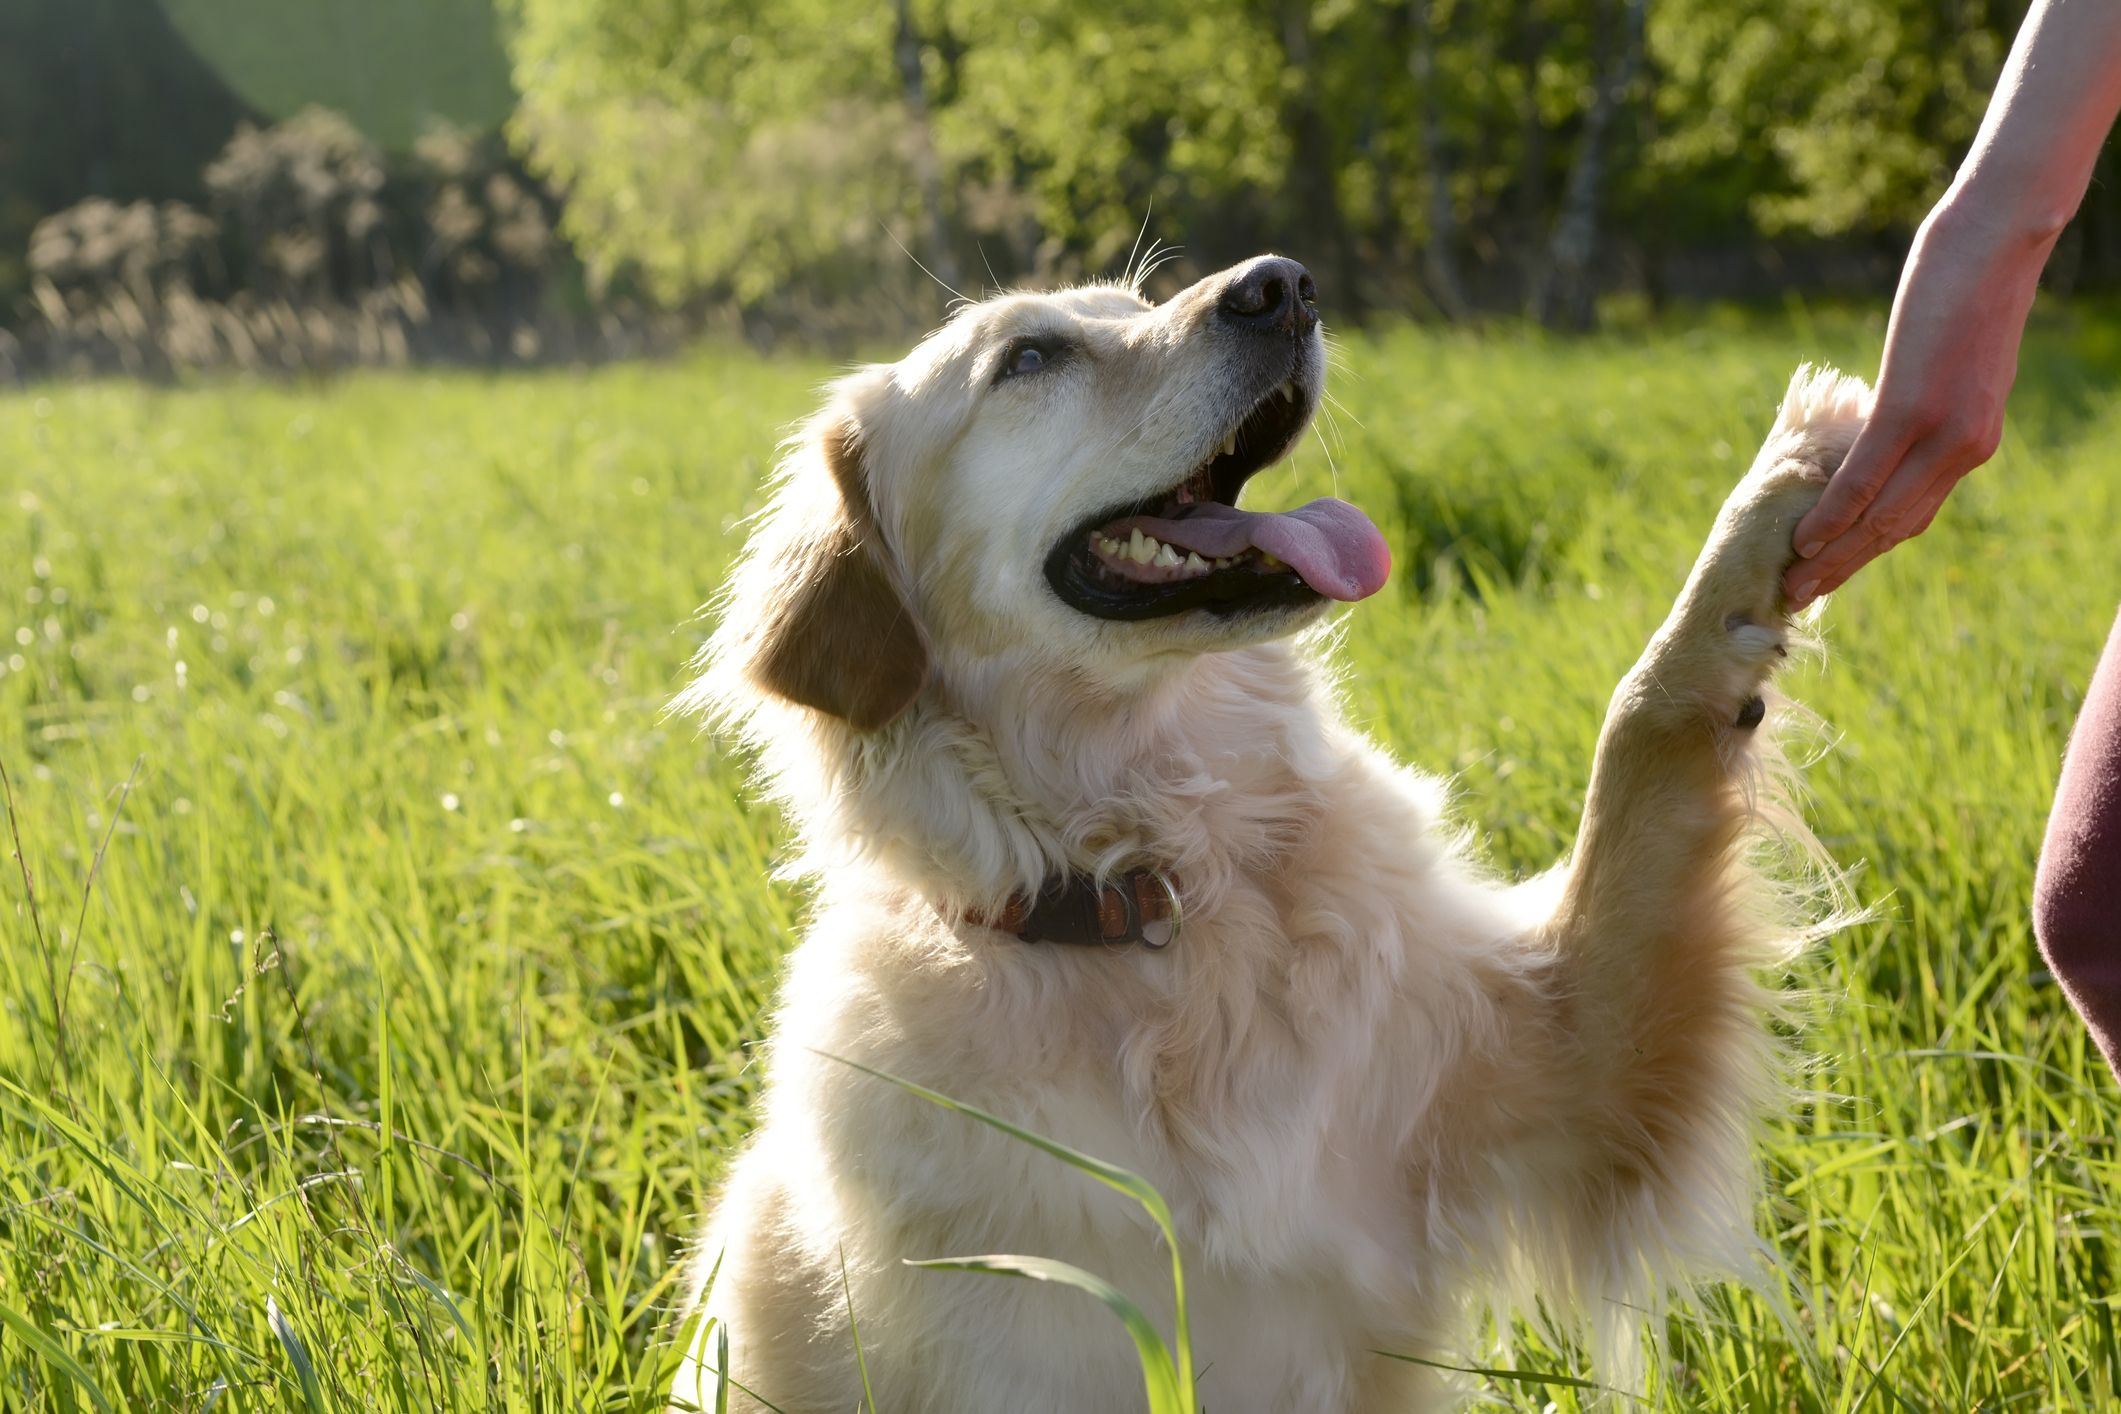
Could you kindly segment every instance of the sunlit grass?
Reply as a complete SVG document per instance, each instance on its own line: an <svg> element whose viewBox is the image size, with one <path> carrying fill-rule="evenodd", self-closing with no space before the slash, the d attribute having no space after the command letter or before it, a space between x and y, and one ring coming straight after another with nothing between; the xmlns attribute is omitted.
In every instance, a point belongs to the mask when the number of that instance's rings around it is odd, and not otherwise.
<svg viewBox="0 0 2121 1414"><path fill-rule="evenodd" d="M779 828L715 745L660 717L778 435L830 368L713 351L670 366L511 376L366 376L318 387L43 387L0 400L0 742L37 906L9 860L0 897L0 1405L42 1409L651 1409L675 1354L661 1338L699 1201L742 1134L757 1079L746 1058L802 900L766 879ZM1676 1328L1670 1411L2106 1407L2121 1384L2117 1090L2037 963L2025 917L2034 853L2064 733L2121 589L2121 430L2103 390L2121 382L2121 321L2090 318L2045 328L2031 345L2011 438L1924 541L1875 568L1829 609L1830 658L1789 684L1839 735L1810 774L1813 822L1880 913L1805 965L1817 1065L1765 1145L1772 1193L1762 1213L1794 1329L1757 1296L1729 1296ZM1459 808L1510 868L1541 868L1567 845L1603 701L1661 611L1800 357L1867 363L1876 330L1834 317L1557 345L1534 338L1400 332L1341 344L1337 426L1257 489L1270 502L1340 489L1384 522L1400 563L1394 588L1352 614L1345 645L1353 713L1408 757L1457 779ZM1463 1363L1591 1377L1575 1353L1523 1346ZM1576 1387L1489 1380L1502 1406L1575 1408Z"/></svg>

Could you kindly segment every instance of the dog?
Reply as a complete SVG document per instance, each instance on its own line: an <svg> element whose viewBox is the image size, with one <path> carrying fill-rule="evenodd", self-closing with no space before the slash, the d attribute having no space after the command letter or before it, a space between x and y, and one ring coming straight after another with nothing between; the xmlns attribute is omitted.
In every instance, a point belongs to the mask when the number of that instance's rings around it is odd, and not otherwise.
<svg viewBox="0 0 2121 1414"><path fill-rule="evenodd" d="M1331 498L1281 513L1236 508L1247 480L1287 452L1319 406L1327 367L1313 276L1293 260L1265 255L1206 278L1159 306L1121 284L1002 295L963 308L901 361L848 374L795 437L728 582L684 708L707 714L747 751L796 832L792 872L815 882L814 916L785 965L756 1131L728 1174L695 1259L689 1348L673 1407L712 1407L725 1346L735 1408L839 1414L873 1403L884 1414L1121 1411L1147 1407L1136 1351L1107 1310L1066 1286L913 1269L907 1259L1015 1252L1063 1259L1115 1283L1171 1332L1170 1254L1139 1206L1042 1152L864 1072L907 1079L1147 1177L1170 1204L1184 1263L1200 1405L1219 1414L1421 1411L1454 1405L1453 1375L1376 1351L1451 1364L1486 1311L1566 1321L1626 1383L1667 1294L1756 1261L1754 1125L1779 1092L1763 972L1789 959L1801 928L1748 847L1762 822L1796 825L1766 716L1768 683L1794 633L1779 591L1793 529L1861 427L1869 392L1859 380L1800 368L1755 464L1728 499L1672 611L1610 700L1572 854L1541 878L1504 885L1473 861L1436 780L1397 763L1343 720L1315 624L1387 582L1387 543L1361 510Z"/></svg>

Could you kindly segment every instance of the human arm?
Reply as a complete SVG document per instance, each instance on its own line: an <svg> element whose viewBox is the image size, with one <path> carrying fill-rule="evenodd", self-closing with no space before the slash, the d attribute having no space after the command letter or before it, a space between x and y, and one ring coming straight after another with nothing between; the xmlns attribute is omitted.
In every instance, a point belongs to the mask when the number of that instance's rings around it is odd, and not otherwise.
<svg viewBox="0 0 2121 1414"><path fill-rule="evenodd" d="M2101 146L2121 104L2121 5L2111 0L2035 0L2012 49L1976 138L1955 179L1919 230L1894 302L1872 415L1817 506L1799 525L1793 541L1799 557L1784 579L1793 607L1832 591L1877 555L1926 529L1944 499L1964 475L1987 460L1998 445L2026 318L2048 255L2082 199Z"/></svg>

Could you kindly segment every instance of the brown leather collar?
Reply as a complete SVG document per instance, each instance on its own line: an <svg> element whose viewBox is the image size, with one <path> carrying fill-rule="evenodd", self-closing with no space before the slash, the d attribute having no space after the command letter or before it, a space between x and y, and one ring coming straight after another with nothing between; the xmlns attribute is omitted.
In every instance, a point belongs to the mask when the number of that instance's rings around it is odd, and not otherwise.
<svg viewBox="0 0 2121 1414"><path fill-rule="evenodd" d="M1080 945L1139 944L1159 950L1178 938L1184 919L1176 888L1166 875L1156 870L1133 870L1100 885L1090 876L1072 873L1051 880L1035 895L1017 894L997 914L969 913L967 921L1011 934L1028 943L1044 942Z"/></svg>

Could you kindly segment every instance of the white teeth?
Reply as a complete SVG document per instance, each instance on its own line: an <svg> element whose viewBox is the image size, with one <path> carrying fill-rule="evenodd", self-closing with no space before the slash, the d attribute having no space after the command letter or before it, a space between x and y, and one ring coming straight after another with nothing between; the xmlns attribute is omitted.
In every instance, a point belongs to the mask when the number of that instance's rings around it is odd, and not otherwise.
<svg viewBox="0 0 2121 1414"><path fill-rule="evenodd" d="M1145 566L1169 570L1181 570L1190 576L1208 573L1212 563L1198 553L1158 541L1155 537L1145 535L1136 526L1125 540L1099 534L1093 542L1098 553L1111 560L1133 562ZM1218 557L1213 563L1214 568L1227 567L1233 560Z"/></svg>
<svg viewBox="0 0 2121 1414"><path fill-rule="evenodd" d="M1229 567L1235 561L1229 557L1219 557L1214 560L1213 564L1216 569L1224 569Z"/></svg>
<svg viewBox="0 0 2121 1414"><path fill-rule="evenodd" d="M1234 430L1225 440L1220 448L1221 454L1226 456L1234 454L1236 446L1236 434Z"/></svg>
<svg viewBox="0 0 2121 1414"><path fill-rule="evenodd" d="M1174 552L1153 537L1146 537L1137 526L1132 532L1129 541L1119 546L1116 552L1116 558L1131 560L1144 565L1178 563Z"/></svg>
<svg viewBox="0 0 2121 1414"><path fill-rule="evenodd" d="M1293 402L1296 398L1296 391L1292 380L1285 380L1278 390L1281 396Z"/></svg>

